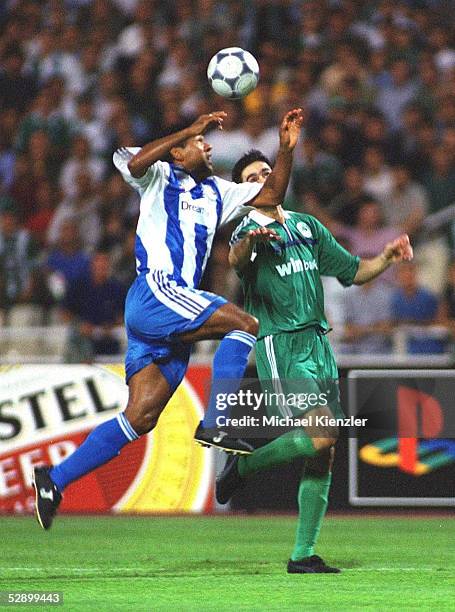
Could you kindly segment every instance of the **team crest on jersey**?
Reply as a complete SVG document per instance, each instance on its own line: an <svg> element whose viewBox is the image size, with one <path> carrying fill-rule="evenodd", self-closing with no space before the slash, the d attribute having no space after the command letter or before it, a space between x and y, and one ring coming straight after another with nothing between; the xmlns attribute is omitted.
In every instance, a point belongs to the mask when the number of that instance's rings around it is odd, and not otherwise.
<svg viewBox="0 0 455 612"><path fill-rule="evenodd" d="M297 231L301 233L301 235L305 238L312 238L312 233L310 227L304 222L298 222L296 226Z"/></svg>

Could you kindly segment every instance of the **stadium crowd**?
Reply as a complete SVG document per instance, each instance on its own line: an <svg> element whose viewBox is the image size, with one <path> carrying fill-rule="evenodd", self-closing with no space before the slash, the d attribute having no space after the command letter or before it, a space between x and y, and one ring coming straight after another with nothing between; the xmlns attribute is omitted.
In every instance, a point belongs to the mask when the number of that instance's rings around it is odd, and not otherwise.
<svg viewBox="0 0 455 612"><path fill-rule="evenodd" d="M455 203L455 57L454 2L450 0L367 1L263 0L6 0L0 4L0 307L3 325L47 324L59 319L74 324L68 358L120 350L111 330L121 321L123 297L135 274L134 244L138 199L112 167L112 152L119 146L138 146L184 126L201 114L214 109L228 111L224 131L209 133L217 173L229 178L232 165L247 149L258 148L273 160L278 143L276 126L285 110L301 105L305 114L305 131L295 155L294 172L285 207L316 215L354 255L375 255L386 242L405 230L415 245L416 263L405 264L379 281L342 291L336 280L326 282L326 305L330 321L339 331L339 349L351 352L389 352L393 330L399 325L414 325L406 347L411 353L442 353L455 326L455 266L450 264L453 254L451 208ZM240 46L254 52L262 74L257 89L242 101L227 101L211 93L206 76L207 62L221 47ZM203 286L238 302L241 292L234 272L226 273L229 230L218 238Z"/></svg>

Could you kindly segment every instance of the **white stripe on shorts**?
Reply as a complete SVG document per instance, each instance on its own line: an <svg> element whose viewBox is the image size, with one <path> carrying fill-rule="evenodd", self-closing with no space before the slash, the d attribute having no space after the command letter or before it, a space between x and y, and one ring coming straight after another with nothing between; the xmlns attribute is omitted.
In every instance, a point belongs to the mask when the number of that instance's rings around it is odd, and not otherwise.
<svg viewBox="0 0 455 612"><path fill-rule="evenodd" d="M266 351L267 356L271 370L272 376L272 382L275 393L284 395L283 387L282 387L277 367L273 344L273 336L269 335L264 337L264 340ZM292 417L293 415L291 409L287 405L282 403L283 402L278 401L278 407L282 415Z"/></svg>

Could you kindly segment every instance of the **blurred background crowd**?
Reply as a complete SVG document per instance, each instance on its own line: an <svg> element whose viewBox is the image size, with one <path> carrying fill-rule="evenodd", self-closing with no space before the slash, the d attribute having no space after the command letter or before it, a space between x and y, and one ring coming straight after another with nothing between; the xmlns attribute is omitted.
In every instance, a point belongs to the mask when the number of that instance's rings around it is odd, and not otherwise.
<svg viewBox="0 0 455 612"><path fill-rule="evenodd" d="M443 353L449 349L451 332L455 327L455 273L452 228L455 200L455 2L450 0L366 1L280 0L4 0L0 4L0 309L3 328L51 325L62 321L71 328L65 359L77 361L98 354L116 354L122 346L113 330L121 323L124 295L135 274L134 239L139 199L114 170L111 155L118 146L138 146L186 125L202 113L220 109L228 112L224 131L209 133L217 173L229 178L232 165L247 149L258 148L273 160L278 147L277 126L284 111L300 105L305 111L305 129L297 150L286 207L318 216L348 249L361 256L375 256L387 241L406 231L415 245L416 260L365 286L343 290L334 278L326 281L326 306L339 352L388 353L404 342L404 350L414 354ZM261 75L257 89L242 101L226 101L210 92L205 72L209 60L220 48L238 45L251 51L258 59ZM203 286L240 304L241 297L235 273L227 271L228 228L216 243ZM400 327L409 331L404 340L395 333Z"/></svg>

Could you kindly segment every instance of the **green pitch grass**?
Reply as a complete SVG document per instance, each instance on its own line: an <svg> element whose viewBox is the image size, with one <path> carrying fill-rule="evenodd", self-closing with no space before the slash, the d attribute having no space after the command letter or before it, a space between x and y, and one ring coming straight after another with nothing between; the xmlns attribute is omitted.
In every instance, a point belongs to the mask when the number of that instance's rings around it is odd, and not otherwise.
<svg viewBox="0 0 455 612"><path fill-rule="evenodd" d="M454 610L455 520L448 518L367 518L357 515L348 518L328 517L323 527L318 552L329 562L344 569L341 575L286 575L285 566L293 540L295 519L288 517L171 517L58 517L51 532L42 532L32 518L1 518L0 591L60 591L64 593L64 607L43 607L47 610L85 611L89 610L168 611L222 611L355 610Z"/></svg>

